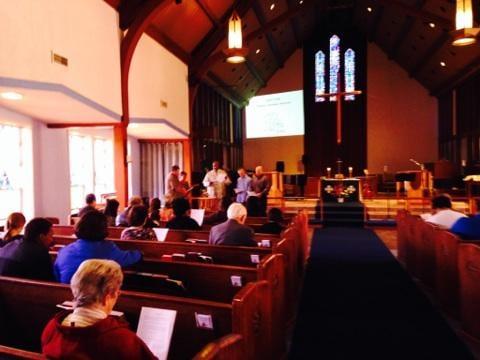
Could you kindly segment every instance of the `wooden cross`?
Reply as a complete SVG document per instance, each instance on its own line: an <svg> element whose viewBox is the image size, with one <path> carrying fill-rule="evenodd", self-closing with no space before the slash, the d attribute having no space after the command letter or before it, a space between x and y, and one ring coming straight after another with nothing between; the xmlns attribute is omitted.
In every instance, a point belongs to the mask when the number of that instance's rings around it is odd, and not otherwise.
<svg viewBox="0 0 480 360"><path fill-rule="evenodd" d="M344 92L339 91L335 93L328 93L315 96L318 97L329 98L335 95L337 104L336 109L337 136L337 144L341 145L342 141L342 98L351 95L358 95L362 94L362 90L354 90L349 92L344 91ZM341 76L338 76L338 84L337 89L341 89Z"/></svg>

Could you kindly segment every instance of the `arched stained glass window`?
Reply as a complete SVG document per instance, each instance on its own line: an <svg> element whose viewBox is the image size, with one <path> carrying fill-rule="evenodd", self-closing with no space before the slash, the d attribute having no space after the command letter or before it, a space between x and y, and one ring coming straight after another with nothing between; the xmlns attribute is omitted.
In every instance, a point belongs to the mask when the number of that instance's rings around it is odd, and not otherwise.
<svg viewBox="0 0 480 360"><path fill-rule="evenodd" d="M338 92L338 76L340 68L340 39L337 35L333 35L330 39L330 68L329 93L334 93ZM331 96L329 101L336 101L337 97L335 96Z"/></svg>
<svg viewBox="0 0 480 360"><path fill-rule="evenodd" d="M344 58L344 63L345 73L344 77L345 81L345 91L350 92L355 90L355 52L350 48L345 51ZM355 95L347 95L345 98L346 101L352 101L355 99Z"/></svg>
<svg viewBox="0 0 480 360"><path fill-rule="evenodd" d="M318 51L315 55L315 102L321 102L325 101L325 97L320 96L325 94L325 55L322 51Z"/></svg>

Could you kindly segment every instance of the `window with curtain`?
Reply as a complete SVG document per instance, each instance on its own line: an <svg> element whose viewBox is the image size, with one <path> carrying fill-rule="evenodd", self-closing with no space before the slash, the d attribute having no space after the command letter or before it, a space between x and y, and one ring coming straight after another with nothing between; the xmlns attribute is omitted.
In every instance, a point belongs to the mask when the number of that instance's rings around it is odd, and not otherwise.
<svg viewBox="0 0 480 360"><path fill-rule="evenodd" d="M140 173L141 179L141 196L150 197L158 197L162 199L166 191L166 179L173 165L178 165L182 171L184 167L183 150L183 142L140 142L140 149L141 169Z"/></svg>
<svg viewBox="0 0 480 360"><path fill-rule="evenodd" d="M70 134L69 141L70 165L71 189L71 206L72 210L84 207L85 197L88 193L94 193L100 202L101 195L115 192L114 175L113 142L111 140L82 135Z"/></svg>
<svg viewBox="0 0 480 360"><path fill-rule="evenodd" d="M30 196L26 196L29 178L31 181L31 161L28 161L29 156L28 152L30 148L27 143L31 143L31 130L13 125L0 124L0 221L3 223L11 212L19 212L26 213L31 207L26 202L31 201Z"/></svg>

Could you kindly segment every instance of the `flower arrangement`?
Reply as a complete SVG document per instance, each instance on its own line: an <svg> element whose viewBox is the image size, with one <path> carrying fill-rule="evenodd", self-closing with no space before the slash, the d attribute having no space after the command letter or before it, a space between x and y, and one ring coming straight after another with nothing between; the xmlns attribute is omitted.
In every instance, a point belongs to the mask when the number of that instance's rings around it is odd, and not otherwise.
<svg viewBox="0 0 480 360"><path fill-rule="evenodd" d="M345 198L349 197L357 191L353 185L345 186L341 183L340 184L336 184L332 187L331 185L327 185L324 190L325 190L325 192L337 198L338 202L343 202Z"/></svg>

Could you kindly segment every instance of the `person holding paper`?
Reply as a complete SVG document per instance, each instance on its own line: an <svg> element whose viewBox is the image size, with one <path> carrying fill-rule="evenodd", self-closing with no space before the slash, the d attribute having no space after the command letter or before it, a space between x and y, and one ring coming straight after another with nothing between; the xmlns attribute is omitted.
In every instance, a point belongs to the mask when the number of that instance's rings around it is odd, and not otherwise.
<svg viewBox="0 0 480 360"><path fill-rule="evenodd" d="M263 173L263 167L258 165L255 169L255 173L253 176L250 187L251 187L251 193L249 193L249 196L255 196L259 198L259 208L260 212L259 216L266 216L267 202L267 197L271 187L271 183L269 178Z"/></svg>
<svg viewBox="0 0 480 360"><path fill-rule="evenodd" d="M179 178L180 170L179 166L173 165L170 173L167 178L166 188L165 201L170 203L177 198L180 198L186 196L186 191L181 183Z"/></svg>
<svg viewBox="0 0 480 360"><path fill-rule="evenodd" d="M240 168L239 170L238 168L238 174L239 176L237 180L237 184L235 189L234 189L236 196L236 202L244 204L246 203L248 195L248 192L250 188L250 184L252 179L248 176L244 168Z"/></svg>
<svg viewBox="0 0 480 360"><path fill-rule="evenodd" d="M142 340L130 329L127 322L117 317L110 315L120 294L120 290L123 280L122 268L115 262L110 260L93 259L82 262L78 269L72 277L70 285L73 294L74 308L73 312L62 312L55 316L46 326L41 336L42 352L49 359L125 359L157 359Z"/></svg>
<svg viewBox="0 0 480 360"><path fill-rule="evenodd" d="M224 170L220 169L220 165L218 161L214 161L212 164L212 170L208 172L205 176L203 180L203 185L207 188L207 192L209 197L215 197L221 199L225 194L225 189L226 185L232 183L227 174Z"/></svg>
<svg viewBox="0 0 480 360"><path fill-rule="evenodd" d="M190 217L190 205L188 201L184 198L178 198L173 201L172 204L174 216L172 219L167 222L166 227L170 229L187 230L196 230L201 229L199 225L195 220Z"/></svg>

